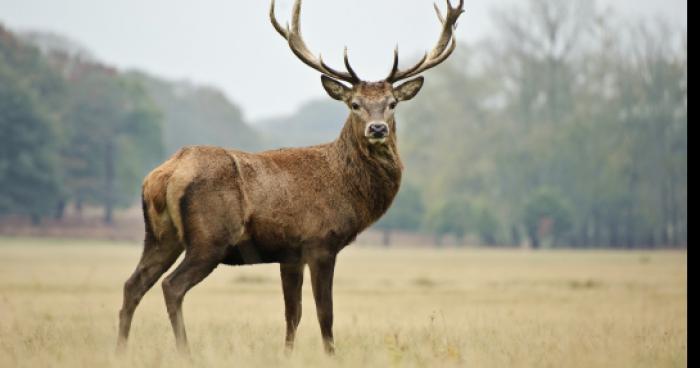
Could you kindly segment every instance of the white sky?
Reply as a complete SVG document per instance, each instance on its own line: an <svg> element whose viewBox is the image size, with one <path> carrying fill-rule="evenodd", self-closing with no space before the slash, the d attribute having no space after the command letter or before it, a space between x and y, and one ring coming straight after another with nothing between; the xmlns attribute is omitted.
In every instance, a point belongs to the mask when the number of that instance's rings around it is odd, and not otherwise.
<svg viewBox="0 0 700 368"><path fill-rule="evenodd" d="M267 18L269 0L0 0L0 23L17 30L44 30L62 34L82 44L101 60L122 68L137 68L170 79L184 79L200 84L209 84L220 88L243 109L249 120L292 112L301 102L324 95L318 74L295 59L280 36L275 33ZM394 46L399 43L404 62L411 62L426 49L432 47L439 33L439 26L432 7L432 0L305 0L302 12L302 31L312 51L322 53L326 62L341 67L343 45L349 46L351 62L362 78L381 79L389 70ZM600 4L621 15L635 17L651 17L662 16L687 29L687 2L683 0L599 0ZM477 40L492 31L489 17L492 9L525 0L466 0L467 12L460 21L458 35L461 40ZM287 22L293 0L277 0L277 14L281 22Z"/></svg>

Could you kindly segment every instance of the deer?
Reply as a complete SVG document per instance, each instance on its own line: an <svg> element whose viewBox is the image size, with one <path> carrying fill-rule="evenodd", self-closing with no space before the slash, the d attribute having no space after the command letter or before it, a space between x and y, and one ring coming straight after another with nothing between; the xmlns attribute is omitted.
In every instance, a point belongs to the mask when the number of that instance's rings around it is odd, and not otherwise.
<svg viewBox="0 0 700 368"><path fill-rule="evenodd" d="M165 303L178 350L186 354L190 352L183 316L183 301L186 293L221 265L279 264L286 319L286 350L292 350L302 313L301 297L305 268L309 268L312 289L325 352L332 356L335 351L333 328L333 281L337 255L389 209L399 189L404 168L397 149L397 127L395 111L399 103L413 99L425 84L422 73L444 62L456 49L455 24L463 12L464 0L455 7L447 0L447 12L443 15L436 3L435 7L442 29L437 44L410 68L399 68L398 46L394 51L393 67L388 77L378 82L367 82L360 79L349 63L347 47L344 54L345 71L335 70L309 50L300 32L301 0L295 0L292 11L291 26L282 27L275 16L275 0L271 0L269 15L272 26L286 41L293 54L309 67L321 73L321 84L330 97L347 105L349 115L338 138L333 142L306 148L293 148L254 153L208 146L185 147L145 177L142 189L142 198L145 232L143 251L136 269L124 285L122 307L119 313L118 353L125 350L134 313L143 296L184 252L182 262L161 282Z"/></svg>

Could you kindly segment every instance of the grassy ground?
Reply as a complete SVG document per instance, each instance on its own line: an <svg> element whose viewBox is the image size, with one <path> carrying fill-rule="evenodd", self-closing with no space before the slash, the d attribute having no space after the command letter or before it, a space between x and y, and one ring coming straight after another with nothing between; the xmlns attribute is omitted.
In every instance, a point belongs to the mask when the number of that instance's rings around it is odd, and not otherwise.
<svg viewBox="0 0 700 368"><path fill-rule="evenodd" d="M283 306L277 267L221 268L186 296L185 315L194 356L186 361L176 354L159 284L146 296L136 314L128 353L122 359L113 355L122 285L136 264L141 247L125 244L14 239L0 239L0 367L105 367L320 366L375 367L399 366L438 367L462 366L487 367L687 367L687 253L677 252L544 252L464 250L384 250L350 247L340 256L335 287L337 356L329 359L323 355L308 279L305 285L304 310L296 351L288 358L283 351Z"/></svg>

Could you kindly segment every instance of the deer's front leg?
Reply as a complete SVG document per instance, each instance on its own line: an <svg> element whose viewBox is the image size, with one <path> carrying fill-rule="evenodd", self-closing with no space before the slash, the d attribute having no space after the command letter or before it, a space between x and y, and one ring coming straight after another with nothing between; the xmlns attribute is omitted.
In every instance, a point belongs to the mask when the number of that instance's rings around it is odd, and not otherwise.
<svg viewBox="0 0 700 368"><path fill-rule="evenodd" d="M286 346L288 352L293 349L296 332L302 313L302 306L301 302L302 296L302 288L304 273L304 263L300 264L281 264L280 268L283 290L285 305L286 330Z"/></svg>
<svg viewBox="0 0 700 368"><path fill-rule="evenodd" d="M324 343L325 351L330 355L335 354L334 342L332 329L333 325L333 308L332 291L335 262L335 255L325 255L314 258L309 264L310 273L312 282L312 287L316 305L317 314Z"/></svg>

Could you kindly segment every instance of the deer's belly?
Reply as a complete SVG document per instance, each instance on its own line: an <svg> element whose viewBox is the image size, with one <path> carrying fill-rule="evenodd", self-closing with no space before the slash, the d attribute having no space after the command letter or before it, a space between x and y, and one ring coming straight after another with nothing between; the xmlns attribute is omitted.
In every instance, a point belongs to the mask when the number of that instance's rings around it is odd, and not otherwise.
<svg viewBox="0 0 700 368"><path fill-rule="evenodd" d="M222 263L229 265L250 265L276 263L291 263L300 262L301 258L301 252L291 247L284 246L268 247L262 246L252 241L247 241L237 245L229 245L227 255Z"/></svg>

